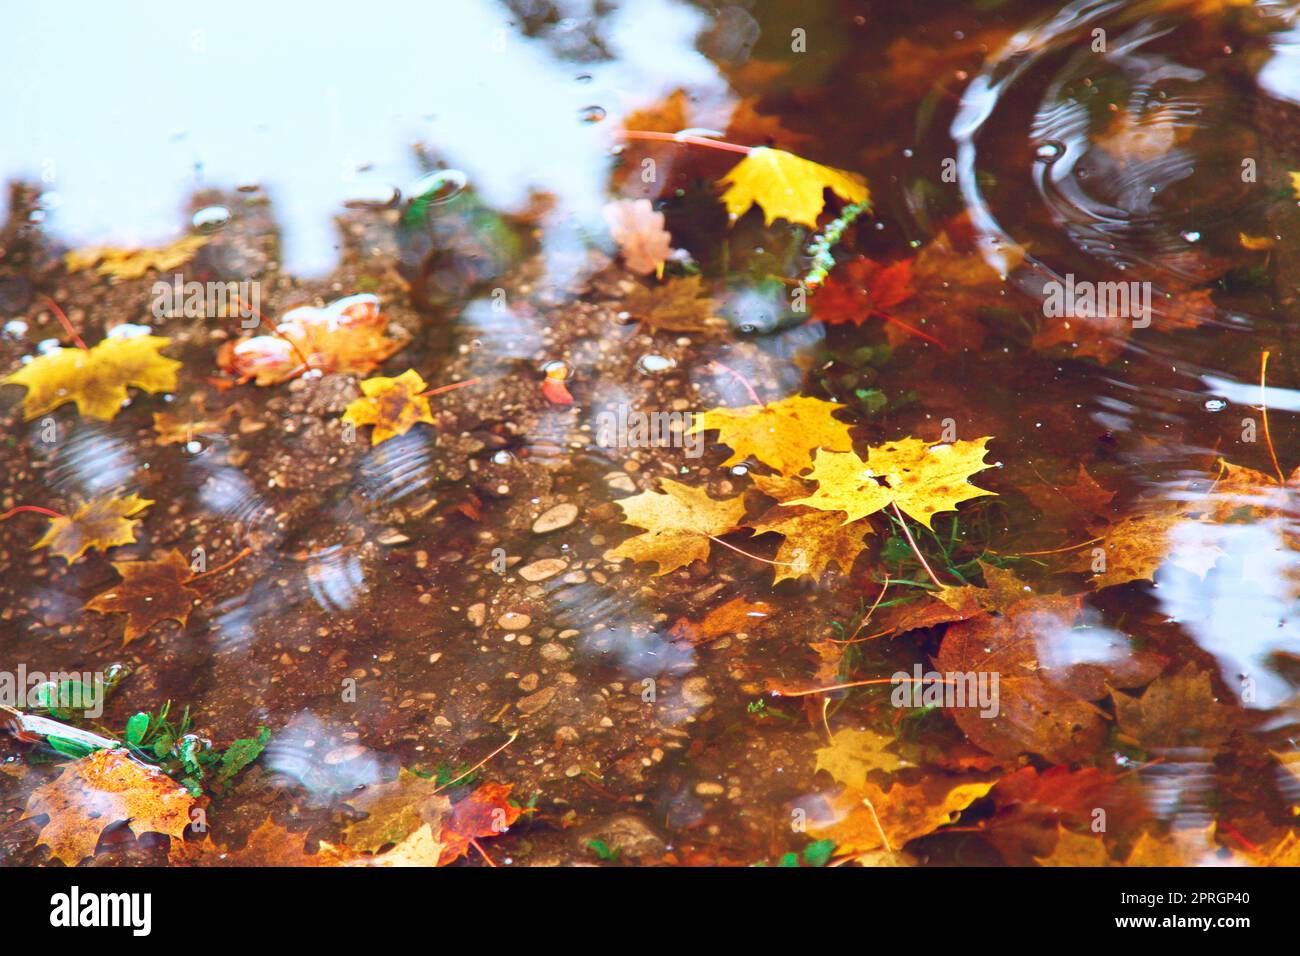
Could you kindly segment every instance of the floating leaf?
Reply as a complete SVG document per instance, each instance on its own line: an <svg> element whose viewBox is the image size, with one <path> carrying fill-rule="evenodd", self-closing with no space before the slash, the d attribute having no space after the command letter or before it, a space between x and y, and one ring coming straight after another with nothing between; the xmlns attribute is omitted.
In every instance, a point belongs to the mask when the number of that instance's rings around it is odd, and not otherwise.
<svg viewBox="0 0 1300 956"><path fill-rule="evenodd" d="M686 641L693 645L705 644L724 636L741 632L746 633L773 613L774 607L762 601L751 602L743 597L735 597L708 612L701 621L693 622L681 617L668 632L669 639L675 641Z"/></svg>
<svg viewBox="0 0 1300 956"><path fill-rule="evenodd" d="M128 386L152 393L175 391L177 384L177 372L183 363L158 354L159 350L170 342L169 338L150 335L111 335L91 348L59 348L38 356L0 383L24 385L28 390L23 400L24 418L30 420L71 401L83 417L111 422L128 398Z"/></svg>
<svg viewBox="0 0 1300 956"><path fill-rule="evenodd" d="M393 437L403 435L418 423L434 424L428 398L421 396L429 387L416 371L409 369L395 378L376 376L359 382L364 397L351 401L341 419L356 426L373 425L370 444L377 445Z"/></svg>
<svg viewBox="0 0 1300 956"><path fill-rule="evenodd" d="M818 581L834 562L843 572L848 573L857 557L865 547L865 536L874 532L870 524L865 522L844 524L837 513L821 511L802 505L785 505L772 508L756 519L745 524L759 534L771 532L785 536L775 556L776 565L773 584L807 575ZM753 475L755 484L765 493L783 502L809 493L810 487L804 482L776 476Z"/></svg>
<svg viewBox="0 0 1300 956"><path fill-rule="evenodd" d="M746 508L740 496L724 500L712 499L706 492L669 479L660 479L661 492L648 491L617 501L625 514L625 522L647 530L606 552L606 559L627 558L636 561L650 561L660 565L656 575L663 575L697 560L707 560L711 538L736 530Z"/></svg>
<svg viewBox="0 0 1300 956"><path fill-rule="evenodd" d="M200 235L188 235L162 247L126 249L115 247L98 247L68 252L63 258L68 271L78 271L97 265L97 273L119 279L133 279L142 277L150 270L165 272L175 269L189 261L197 250L208 242L209 237Z"/></svg>
<svg viewBox="0 0 1300 956"><path fill-rule="evenodd" d="M238 849L218 845L213 838L197 841L172 840L168 856L169 864L176 866L294 867L321 867L342 865L356 858L347 848L336 847L324 841L320 841L317 854L306 851L307 834L289 831L268 816L249 836L244 846Z"/></svg>
<svg viewBox="0 0 1300 956"><path fill-rule="evenodd" d="M912 282L912 260L905 260L883 265L862 255L837 267L813 298L813 318L831 325L846 324L862 325L872 316L889 310L913 296L915 292Z"/></svg>
<svg viewBox="0 0 1300 956"><path fill-rule="evenodd" d="M93 548L101 550L135 542L135 526L140 521L131 519L154 502L133 493L123 498L103 497L91 501L78 508L71 517L58 517L52 518L44 536L33 545L33 551L44 546L71 563L77 560L87 551Z"/></svg>
<svg viewBox="0 0 1300 956"><path fill-rule="evenodd" d="M103 613L126 613L128 617L123 637L123 647L141 636L162 620L174 620L184 628L199 592L185 585L194 574L179 550L171 549L160 560L113 562L113 567L122 578L120 583L96 596L85 604L85 609Z"/></svg>
<svg viewBox="0 0 1300 956"><path fill-rule="evenodd" d="M217 361L224 371L263 386L277 384L311 369L326 372L369 374L405 344L404 340L387 338L388 319L381 313L378 296L361 294L339 299L324 308L299 307L285 313L276 328L277 335L247 337L222 346Z"/></svg>
<svg viewBox="0 0 1300 956"><path fill-rule="evenodd" d="M72 867L94 853L101 833L110 826L123 820L134 835L156 831L178 840L190 822L190 813L196 799L160 771L135 760L127 750L100 750L67 765L58 776L34 789L22 820L46 815L49 821L42 827L37 845L49 846L53 857Z"/></svg>
<svg viewBox="0 0 1300 956"><path fill-rule="evenodd" d="M859 175L818 164L781 150L757 146L718 183L727 187L722 198L733 222L754 205L762 207L767 225L780 218L815 229L824 204L823 190L829 189L846 203L862 203L870 197L866 181Z"/></svg>
<svg viewBox="0 0 1300 956"><path fill-rule="evenodd" d="M1209 673L1187 665L1180 673L1157 678L1138 699L1119 692L1113 694L1118 725L1122 734L1148 751L1179 750L1186 748L1218 748L1234 731L1236 712L1218 700L1213 690Z"/></svg>
<svg viewBox="0 0 1300 956"><path fill-rule="evenodd" d="M842 511L848 515L845 523L865 517L892 503L928 528L935 513L956 509L959 503L972 498L996 494L969 484L967 478L989 466L983 461L989 436L971 441L957 441L951 444L907 438L869 449L865 461L852 452L820 451L807 479L818 481L817 491L805 498L791 499L790 504L802 504L828 511Z"/></svg>
<svg viewBox="0 0 1300 956"><path fill-rule="evenodd" d="M730 447L734 452L722 465L737 464L751 457L787 476L794 476L813 465L813 450L849 451L852 447L848 424L833 417L832 413L844 407L840 404L802 395L794 395L763 405L749 405L736 408L715 408L696 414L689 435L713 429L719 432L719 442Z"/></svg>

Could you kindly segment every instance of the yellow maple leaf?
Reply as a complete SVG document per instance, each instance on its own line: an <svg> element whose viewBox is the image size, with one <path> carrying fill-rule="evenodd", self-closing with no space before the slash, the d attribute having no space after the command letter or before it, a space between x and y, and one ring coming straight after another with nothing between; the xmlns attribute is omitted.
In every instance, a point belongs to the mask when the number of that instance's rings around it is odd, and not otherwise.
<svg viewBox="0 0 1300 956"><path fill-rule="evenodd" d="M908 765L899 755L883 749L893 742L893 738L868 730L841 729L834 734L830 744L817 750L815 771L826 771L836 780L853 788L860 788L866 784L868 771L877 770L891 773Z"/></svg>
<svg viewBox="0 0 1300 956"><path fill-rule="evenodd" d="M24 419L30 420L68 402L75 402L81 416L106 421L112 420L128 397L127 387L131 386L153 393L174 391L177 384L177 372L183 363L159 354L159 349L168 344L169 338L150 335L117 336L111 335L92 348L59 348L39 356L0 382L25 386L28 390L23 400Z"/></svg>
<svg viewBox="0 0 1300 956"><path fill-rule="evenodd" d="M364 396L355 400L346 407L342 420L357 426L372 425L371 444L377 445L393 437L403 435L418 423L434 424L428 399L420 394L427 390L427 384L416 371L409 369L396 377L376 376L359 382Z"/></svg>
<svg viewBox="0 0 1300 956"><path fill-rule="evenodd" d="M102 831L123 820L136 836L156 831L178 840L191 821L190 812L196 800L158 769L140 763L125 749L97 751L67 765L60 775L33 790L22 820L47 815L48 821L41 829L37 844L49 846L53 857L72 867L93 854Z"/></svg>
<svg viewBox="0 0 1300 956"><path fill-rule="evenodd" d="M661 492L648 491L618 501L627 523L647 530L604 553L607 560L622 558L654 562L660 566L656 576L665 574L698 560L706 560L709 553L710 539L736 529L745 509L741 496L723 500L711 498L706 492L668 479L660 479Z"/></svg>
<svg viewBox="0 0 1300 956"><path fill-rule="evenodd" d="M770 509L757 519L746 524L758 534L770 532L781 534L784 538L776 554L774 584L786 579L796 579L804 575L819 580L833 561L847 574L865 544L865 536L875 531L868 522L843 524L837 513L818 510L801 505L783 505ZM782 476L756 475L752 476L756 486L764 493L783 503L808 494L812 487L803 481Z"/></svg>
<svg viewBox="0 0 1300 956"><path fill-rule="evenodd" d="M1034 857L1040 865L1046 867L1102 867L1111 865L1109 854L1101 836L1077 834L1058 825L1058 831L1056 843L1052 853L1048 857Z"/></svg>
<svg viewBox="0 0 1300 956"><path fill-rule="evenodd" d="M209 236L188 235L162 247L129 249L107 246L69 252L64 256L65 267L70 271L78 271L97 265L97 273L115 278L130 279L142 277L150 270L167 271L178 267L189 261L197 250L207 243Z"/></svg>
<svg viewBox="0 0 1300 956"><path fill-rule="evenodd" d="M72 515L52 518L44 536L32 546L32 551L48 546L51 552L64 558L70 563L75 562L88 550L95 548L102 550L115 546L132 543L136 540L134 526L139 522L131 518L155 502L132 494L122 498L107 496L98 498L84 504Z"/></svg>
<svg viewBox="0 0 1300 956"><path fill-rule="evenodd" d="M1290 183L1293 194L1297 200L1300 200L1300 172L1289 172L1288 175L1290 178Z"/></svg>
<svg viewBox="0 0 1300 956"><path fill-rule="evenodd" d="M837 845L836 853L878 862L877 851L897 852L909 841L931 833L952 821L958 813L986 794L993 786L992 782L962 783L955 786L941 778L931 777L916 786L910 786L895 782L888 792L867 779L861 787L848 787L830 802L831 820L808 821L808 831L818 837L834 839Z"/></svg>
<svg viewBox="0 0 1300 956"><path fill-rule="evenodd" d="M955 509L960 502L977 497L997 494L969 484L967 478L989 466L983 461L989 436L971 441L960 440L950 444L907 438L869 449L865 461L852 452L819 452L808 480L818 481L817 491L805 498L791 500L790 504L805 504L822 510L846 512L846 523L864 517L892 503L928 528L935 513Z"/></svg>
<svg viewBox="0 0 1300 956"><path fill-rule="evenodd" d="M451 801L439 793L440 787L435 779L422 777L402 767L397 779L367 787L347 800L353 808L367 813L366 819L350 823L344 829L344 842L350 849L374 852L389 844L399 844L423 828L432 828L441 833L443 821L452 811Z"/></svg>
<svg viewBox="0 0 1300 956"><path fill-rule="evenodd" d="M849 451L852 447L848 424L832 417L832 412L844 407L840 404L802 395L795 395L764 405L749 405L736 408L716 408L696 414L689 435L709 430L719 431L719 442L732 448L733 453L722 465L728 466L752 457L785 475L793 476L813 465L812 451L819 448L834 451Z"/></svg>
<svg viewBox="0 0 1300 956"><path fill-rule="evenodd" d="M768 226L778 217L815 229L824 204L823 190L829 189L846 203L860 203L869 199L869 190L862 176L815 163L779 149L757 146L718 183L727 187L722 198L733 222L755 204L762 207Z"/></svg>

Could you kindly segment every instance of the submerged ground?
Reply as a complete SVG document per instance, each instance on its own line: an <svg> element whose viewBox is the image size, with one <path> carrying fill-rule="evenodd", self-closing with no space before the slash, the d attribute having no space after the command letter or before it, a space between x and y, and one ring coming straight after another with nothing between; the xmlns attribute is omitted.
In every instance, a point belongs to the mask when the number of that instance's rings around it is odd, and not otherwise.
<svg viewBox="0 0 1300 956"><path fill-rule="evenodd" d="M170 236L65 228L86 191L40 181L37 155L12 172L8 221L0 238L0 668L18 673L115 674L101 715L1 698L19 735L0 736L0 861L138 863L1273 865L1296 863L1300 361L1293 344L1300 240L1295 4L1215 2L1073 4L757 4L717 12L650 4L599 17L539 5L465 16L486 46L499 14L509 78L520 89L568 76L575 133L492 145L422 136L402 180L348 150L359 172L335 213L336 262L312 261L329 226L247 177L192 190ZM86 369L103 342L165 337L155 351L180 365ZM121 763L49 744L40 716L123 745ZM489 88L424 93L429 114L490 113ZM815 162L810 211L790 161L746 178L774 149ZM683 23L676 45L657 62L628 37ZM203 284L196 308L159 309L159 282ZM115 537L76 524L84 507L121 504ZM131 591L129 562L178 562ZM544 172L512 199L509 161ZM398 395L383 380L414 370L424 384ZM375 334L337 334L368 308ZM215 284L246 283L217 309Z"/></svg>

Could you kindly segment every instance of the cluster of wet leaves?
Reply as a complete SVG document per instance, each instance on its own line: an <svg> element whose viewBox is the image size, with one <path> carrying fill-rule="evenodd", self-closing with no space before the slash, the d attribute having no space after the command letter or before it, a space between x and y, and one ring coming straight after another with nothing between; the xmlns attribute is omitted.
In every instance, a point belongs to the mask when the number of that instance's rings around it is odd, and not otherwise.
<svg viewBox="0 0 1300 956"><path fill-rule="evenodd" d="M790 745L806 773L788 802L798 826L770 842L782 863L902 865L975 853L975 860L1047 865L1300 864L1286 791L1260 799L1242 782L1265 767L1285 783L1300 763L1278 729L1294 724L1289 705L1275 706L1270 737L1209 655L1190 653L1141 601L1142 589L1166 577L1218 574L1241 527L1274 528L1276 548L1295 552L1300 470L1287 477L1269 437L1273 474L1214 455L1190 462L1178 495L1139 496L1100 480L1095 455L1030 460L996 427L972 427L966 439L888 405L850 404L882 366L941 395L946 384L925 378L946 355L979 353L1012 301L1006 276L1026 258L1024 248L1004 248L999 270L981 252L968 216L955 214L911 250L862 251L852 224L873 199L864 177L771 145L739 148L673 132L690 126L688 98L679 93L625 120L623 171L645 153L676 150L673 179L694 182L726 218L727 246L764 234L790 253L780 267L752 249L744 267L718 276L689 222L679 233L656 188L620 170L605 218L623 265L605 264L610 310L656 342L687 336L687 347L736 337L722 306L746 269L809 304L785 318L822 336L819 359L788 362L807 383L796 389L757 382L712 358L714 400L689 402L689 435L713 436L706 467L661 469L631 482L631 462L609 487L629 493L584 515L599 550L586 569L621 575L643 594L663 578L684 611L665 632L669 649L726 651L740 634L768 645L766 674L742 654L732 660L752 701L746 712L691 685L681 696L702 714L726 707L756 735L780 719L803 728ZM58 410L105 423L134 403L153 411L153 444L181 448L236 427L228 398L252 389L308 392L344 383L316 415L342 434L368 428L366 447L382 450L438 428L433 395L473 378L433 387L404 355L414 330L389 320L379 296L356 284L298 307L185 363L165 355L171 339L124 323L90 347L68 323L72 343L27 358L3 383L22 387L21 418L29 423ZM107 746L67 763L30 789L21 820L38 827L33 842L69 866L94 855L107 828L166 836L172 865L442 865L489 855L480 842L540 814L514 797L514 784L409 769L340 795L328 840L261 811L238 840L191 827L208 802L126 749ZM84 600L81 610L121 618L120 647L161 646L185 633L195 609L263 543L248 533L213 570L173 546L117 560L166 503L131 493L33 504L53 513L28 547L63 566L103 560L119 579ZM1133 328L1104 314L1085 321L1033 321L1024 352L1108 364L1124 353ZM913 708L891 702L904 664L1000 677L996 715L925 698ZM132 283L184 265L207 241L192 235L159 250L94 249L66 254L57 280L93 268L104 282ZM1149 800L1153 777L1191 775L1217 764L1236 788L1224 809L1176 826ZM580 361L570 354L526 378L533 419L598 407L597 385L571 373ZM1198 280L1168 294L1158 332L1172 336L1209 322L1227 263L1208 261L1188 269ZM1122 165L1154 161L1180 144L1168 118L1121 116L1098 145ZM818 588L860 601L860 610L835 630L785 632L787 607ZM730 138L803 147L806 140L744 100L724 126ZM638 856L652 863L758 862L752 846L734 857L701 841ZM847 237L825 279L806 279L798 253L811 232ZM470 491L445 510L461 528L480 529L502 514ZM529 585L587 571L552 554L518 570ZM526 719L550 706L557 692L511 672L528 694L514 706ZM941 399L973 425L1007 420L967 396ZM762 587L735 593L736 567L763 566ZM194 388L193 411L160 410L163 395ZM896 90L903 96L916 59L894 50ZM621 862L620 849L599 837L587 841L599 862ZM512 638L532 621L512 610L496 619ZM1242 256L1267 251L1270 241L1242 234ZM449 468L460 436L438 434ZM4 763L6 776L25 778L28 764ZM483 607L464 616L483 628Z"/></svg>

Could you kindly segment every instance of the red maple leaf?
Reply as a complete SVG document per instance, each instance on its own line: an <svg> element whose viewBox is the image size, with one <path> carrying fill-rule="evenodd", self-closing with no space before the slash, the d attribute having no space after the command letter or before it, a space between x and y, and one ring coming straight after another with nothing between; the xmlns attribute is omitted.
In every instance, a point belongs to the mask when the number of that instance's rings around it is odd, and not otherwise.
<svg viewBox="0 0 1300 956"><path fill-rule="evenodd" d="M439 866L446 865L465 855L477 839L499 835L515 822L524 810L509 803L507 799L512 789L511 785L496 783L485 783L453 807L450 817L443 828L440 839L444 846L438 862Z"/></svg>

